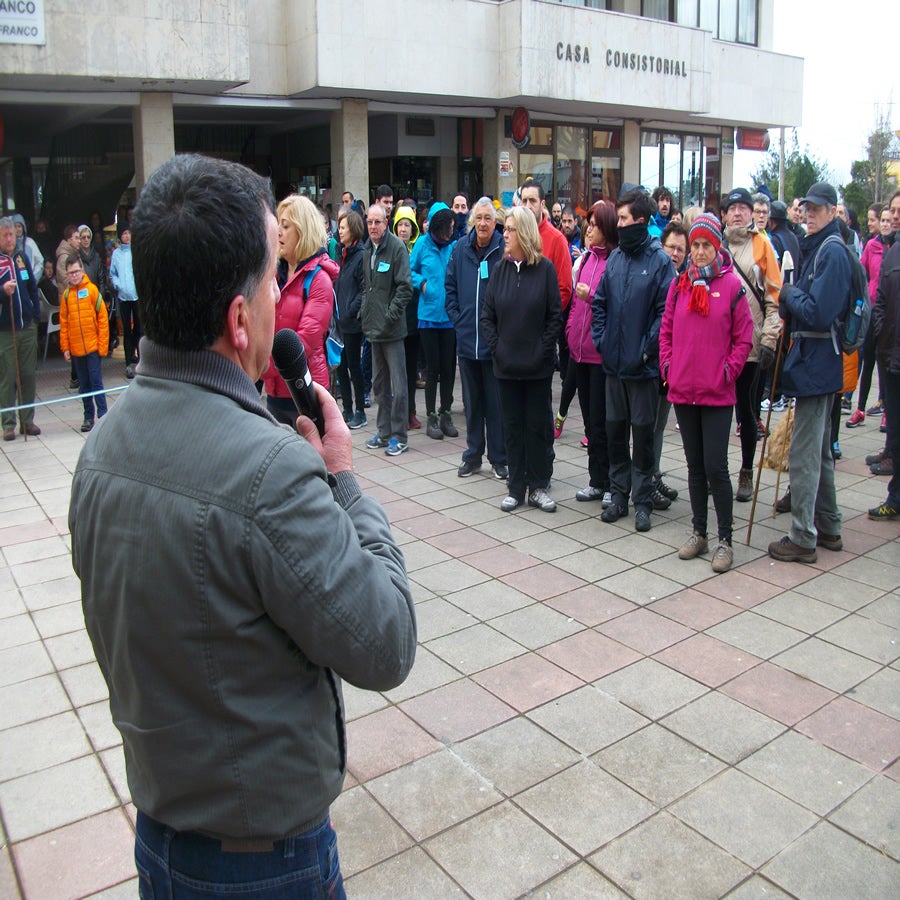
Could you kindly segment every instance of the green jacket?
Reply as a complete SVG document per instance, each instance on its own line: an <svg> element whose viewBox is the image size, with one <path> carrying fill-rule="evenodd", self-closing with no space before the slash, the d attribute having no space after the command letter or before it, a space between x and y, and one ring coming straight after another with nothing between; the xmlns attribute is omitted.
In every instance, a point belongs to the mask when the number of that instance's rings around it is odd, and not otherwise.
<svg viewBox="0 0 900 900"><path fill-rule="evenodd" d="M412 288L408 252L402 241L393 234L386 232L380 244L375 248L369 240L363 251L363 264L364 291L360 316L364 334L372 342L385 342L405 339L407 335L405 310L412 297Z"/></svg>

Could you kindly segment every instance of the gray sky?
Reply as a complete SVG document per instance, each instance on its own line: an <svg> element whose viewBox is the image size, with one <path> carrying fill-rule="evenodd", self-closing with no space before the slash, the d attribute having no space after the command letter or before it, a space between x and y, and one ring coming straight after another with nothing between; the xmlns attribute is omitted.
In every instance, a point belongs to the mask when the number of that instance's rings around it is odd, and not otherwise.
<svg viewBox="0 0 900 900"><path fill-rule="evenodd" d="M851 162L865 157L868 134L874 129L878 112L887 114L893 130L900 130L900 77L895 64L897 16L897 4L888 0L861 0L845 5L819 0L775 0L773 51L804 58L803 114L798 133L800 149L827 163L837 184L849 183ZM749 186L749 177L762 161L762 153L750 151L735 151L735 184ZM777 146L779 129L770 129L773 146Z"/></svg>

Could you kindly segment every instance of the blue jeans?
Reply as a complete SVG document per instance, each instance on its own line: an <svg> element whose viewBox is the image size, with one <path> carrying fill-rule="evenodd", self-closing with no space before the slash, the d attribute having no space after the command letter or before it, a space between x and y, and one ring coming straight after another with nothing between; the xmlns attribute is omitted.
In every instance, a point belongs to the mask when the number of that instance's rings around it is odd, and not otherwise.
<svg viewBox="0 0 900 900"><path fill-rule="evenodd" d="M240 898L244 900L312 900L318 898L346 900L338 856L336 835L328 819L304 834L275 842L270 850L259 852L227 852L219 840L193 832L177 832L138 811L135 847L135 860L139 878L139 895L142 900L213 900L217 898Z"/></svg>
<svg viewBox="0 0 900 900"><path fill-rule="evenodd" d="M98 352L94 351L84 356L71 356L82 393L103 390L101 360ZM94 412L95 400L98 417L103 417L107 412L107 400L105 394L99 394L95 397L83 397L84 418L93 422L95 417Z"/></svg>

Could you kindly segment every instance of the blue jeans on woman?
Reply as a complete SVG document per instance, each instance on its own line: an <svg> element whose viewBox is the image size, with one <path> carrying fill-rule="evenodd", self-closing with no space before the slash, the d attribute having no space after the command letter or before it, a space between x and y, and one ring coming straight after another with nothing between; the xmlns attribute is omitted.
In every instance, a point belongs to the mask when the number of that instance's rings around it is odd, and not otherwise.
<svg viewBox="0 0 900 900"><path fill-rule="evenodd" d="M318 898L346 900L338 857L336 835L328 819L301 835L269 843L266 849L259 849L250 842L233 844L194 832L177 832L138 811L135 847L135 860L139 877L139 898L168 898L174 900L212 900L227 898L246 900L312 900Z"/></svg>

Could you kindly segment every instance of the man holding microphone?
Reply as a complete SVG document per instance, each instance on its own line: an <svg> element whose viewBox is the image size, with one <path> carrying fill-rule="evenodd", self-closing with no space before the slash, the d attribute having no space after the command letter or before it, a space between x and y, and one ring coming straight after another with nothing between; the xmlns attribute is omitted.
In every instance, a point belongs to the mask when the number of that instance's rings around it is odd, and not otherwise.
<svg viewBox="0 0 900 900"><path fill-rule="evenodd" d="M307 417L298 419L299 434L277 424L261 403L253 383L269 363L276 301L277 228L269 182L233 163L184 154L165 163L145 185L133 218L133 263L145 333L134 383L85 443L73 481L69 519L74 567L81 581L86 625L109 690L112 717L123 738L129 788L138 811L135 856L143 894L189 886L209 897L230 896L238 884L242 897L313 896L345 896L329 807L343 786L347 755L340 680L371 690L387 690L403 682L415 660L416 624L404 561L380 505L363 496L353 475L349 432L329 392L316 386L324 421L323 435Z"/></svg>

